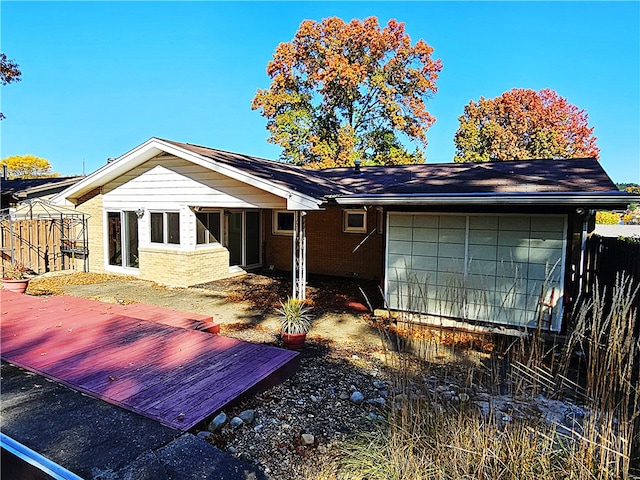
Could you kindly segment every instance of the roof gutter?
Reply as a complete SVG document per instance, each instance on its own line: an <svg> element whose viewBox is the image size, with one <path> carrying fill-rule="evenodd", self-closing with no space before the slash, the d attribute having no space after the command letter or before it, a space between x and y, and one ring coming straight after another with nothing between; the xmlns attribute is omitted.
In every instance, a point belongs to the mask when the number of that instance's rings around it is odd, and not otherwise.
<svg viewBox="0 0 640 480"><path fill-rule="evenodd" d="M339 205L421 206L444 205L502 205L564 205L581 206L588 205L593 207L612 208L624 208L631 203L640 203L640 196L621 192L604 192L600 193L586 192L549 193L545 192L529 193L492 193L448 194L367 194L334 196L330 199Z"/></svg>

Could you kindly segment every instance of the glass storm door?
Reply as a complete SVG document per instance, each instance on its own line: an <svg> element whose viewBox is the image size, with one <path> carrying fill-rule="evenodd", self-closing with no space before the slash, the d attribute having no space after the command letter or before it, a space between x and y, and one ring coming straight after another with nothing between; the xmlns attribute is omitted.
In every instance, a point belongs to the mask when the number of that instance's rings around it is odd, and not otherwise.
<svg viewBox="0 0 640 480"><path fill-rule="evenodd" d="M255 265L260 263L260 213L256 211L250 211L246 212L234 212L227 217L228 235L228 247L230 258L230 266L246 266Z"/></svg>
<svg viewBox="0 0 640 480"><path fill-rule="evenodd" d="M230 266L242 265L242 242L243 230L242 226L243 220L243 213L232 213L228 218L228 245Z"/></svg>
<svg viewBox="0 0 640 480"><path fill-rule="evenodd" d="M123 212L108 212L108 259L109 265L126 267L131 268L139 268L138 249L138 219L136 213L132 211L125 211Z"/></svg>

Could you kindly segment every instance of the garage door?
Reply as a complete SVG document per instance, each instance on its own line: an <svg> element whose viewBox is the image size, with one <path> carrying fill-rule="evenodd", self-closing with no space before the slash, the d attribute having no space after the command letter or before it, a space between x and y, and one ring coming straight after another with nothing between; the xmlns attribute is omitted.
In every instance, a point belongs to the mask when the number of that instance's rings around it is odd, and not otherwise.
<svg viewBox="0 0 640 480"><path fill-rule="evenodd" d="M506 325L535 327L540 320L544 327L556 330L560 329L566 244L566 216L479 215L404 213L389 213L387 225L386 292L390 308L424 313L436 316L496 323Z"/></svg>

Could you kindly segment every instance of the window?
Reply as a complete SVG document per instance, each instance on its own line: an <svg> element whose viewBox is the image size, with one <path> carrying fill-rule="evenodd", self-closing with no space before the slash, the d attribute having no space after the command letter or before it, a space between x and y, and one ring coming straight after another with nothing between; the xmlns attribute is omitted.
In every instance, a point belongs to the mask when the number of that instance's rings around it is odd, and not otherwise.
<svg viewBox="0 0 640 480"><path fill-rule="evenodd" d="M344 210L343 221L343 231L347 233L366 233L366 210Z"/></svg>
<svg viewBox="0 0 640 480"><path fill-rule="evenodd" d="M196 224L197 233L197 244L207 244L220 243L220 226L221 216L220 212L209 212L205 213L199 212L196 214L197 226Z"/></svg>
<svg viewBox="0 0 640 480"><path fill-rule="evenodd" d="M151 212L150 216L151 220L151 243L180 244L180 214L177 212Z"/></svg>
<svg viewBox="0 0 640 480"><path fill-rule="evenodd" d="M294 228L294 212L282 211L274 211L273 220L273 233L283 235L292 235Z"/></svg>

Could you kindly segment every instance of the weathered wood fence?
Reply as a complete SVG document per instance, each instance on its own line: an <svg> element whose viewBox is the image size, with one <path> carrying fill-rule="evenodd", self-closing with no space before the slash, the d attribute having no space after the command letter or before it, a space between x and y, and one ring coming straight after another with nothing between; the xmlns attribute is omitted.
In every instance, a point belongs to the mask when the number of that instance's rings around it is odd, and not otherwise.
<svg viewBox="0 0 640 480"><path fill-rule="evenodd" d="M600 289L606 288L609 298L615 285L617 274L624 273L629 277L634 291L640 284L640 242L608 237L593 235L587 240L586 259L586 291L593 291L597 280ZM633 305L636 311L640 314L640 290L635 298ZM637 330L639 325L635 325Z"/></svg>
<svg viewBox="0 0 640 480"><path fill-rule="evenodd" d="M79 268L76 259L83 259L86 252L83 248L78 250L78 243L87 244L82 240L83 232L83 224L69 218L29 219L15 220L5 217L0 223L0 243L2 262L2 273L7 265L14 261L18 261L26 264L36 273L73 269ZM82 261L78 264L82 270Z"/></svg>

